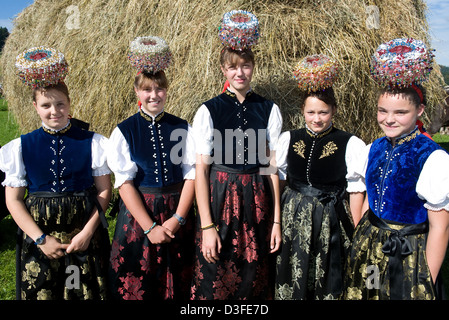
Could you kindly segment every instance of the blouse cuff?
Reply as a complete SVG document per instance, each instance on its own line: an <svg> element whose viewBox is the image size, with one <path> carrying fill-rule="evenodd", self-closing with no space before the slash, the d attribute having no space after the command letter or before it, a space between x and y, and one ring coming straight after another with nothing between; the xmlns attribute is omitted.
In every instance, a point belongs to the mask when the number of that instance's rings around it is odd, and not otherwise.
<svg viewBox="0 0 449 320"><path fill-rule="evenodd" d="M446 199L443 203L437 204L432 204L428 202L425 203L424 206L427 210L435 211L439 211L445 209L443 210L449 211L449 199Z"/></svg>
<svg viewBox="0 0 449 320"><path fill-rule="evenodd" d="M6 178L2 183L3 186L8 187L14 187L16 188L21 187L27 187L27 181L23 179L18 179L11 177L6 177Z"/></svg>
<svg viewBox="0 0 449 320"><path fill-rule="evenodd" d="M366 191L365 179L362 177L360 177L360 178L352 180L348 180L346 191L349 193L353 193L364 192Z"/></svg>
<svg viewBox="0 0 449 320"><path fill-rule="evenodd" d="M114 188L118 188L126 181L130 180L134 180L136 174L130 174L123 172L116 172L118 171L114 172L115 180L114 184Z"/></svg>
<svg viewBox="0 0 449 320"><path fill-rule="evenodd" d="M98 168L92 170L92 176L102 176L111 174L111 171L106 163L102 167Z"/></svg>

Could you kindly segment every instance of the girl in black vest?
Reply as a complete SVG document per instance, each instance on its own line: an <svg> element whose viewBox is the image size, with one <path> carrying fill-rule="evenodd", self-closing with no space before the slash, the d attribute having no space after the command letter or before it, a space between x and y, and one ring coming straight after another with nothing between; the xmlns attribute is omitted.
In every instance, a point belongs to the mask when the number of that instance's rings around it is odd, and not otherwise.
<svg viewBox="0 0 449 320"><path fill-rule="evenodd" d="M67 68L64 56L52 48L39 47L30 49L18 56L16 63L22 80L33 88L33 104L42 121L42 127L11 141L0 149L0 170L5 171L6 198L9 211L20 229L17 246L16 280L17 284L17 299L30 300L66 300L107 299L106 274L110 245L103 211L107 209L111 194L110 170L107 165L104 150L108 142L104 136L77 127L70 117L70 99L67 87L63 82ZM99 227L101 220L104 225Z"/></svg>
<svg viewBox="0 0 449 320"><path fill-rule="evenodd" d="M300 88L305 91L302 109L306 124L305 128L284 132L279 139L279 146L276 150L282 189L286 186L281 197L283 241L280 253L277 258L276 287L276 299L296 300L303 299L337 299L342 289L343 265L346 251L349 246L354 226L359 221L365 188L364 184L352 177L352 168L356 162L357 156L363 149L366 144L358 138L333 126L332 120L337 108L334 92L331 86L337 74L336 64L325 55L315 55L304 58L298 65L295 74Z"/></svg>
<svg viewBox="0 0 449 320"><path fill-rule="evenodd" d="M189 126L186 121L164 111L167 94L168 82L164 71L170 63L171 55L168 46L163 39L156 37L138 37L131 44L129 59L138 72L135 78L134 88L139 100L140 109L133 115L119 124L111 134L107 158L109 165L115 176L115 187L119 189L120 199L120 208L117 219L110 260L110 273L111 293L115 299L134 300L185 300L189 298L194 249L192 204L194 196L195 158L193 151L189 162L187 149L192 145L188 141Z"/></svg>
<svg viewBox="0 0 449 320"><path fill-rule="evenodd" d="M278 250L280 243L280 214L277 169L270 173L268 167L267 149L274 150L282 125L282 119L277 105L253 92L250 85L254 64L254 55L248 47L240 48L227 46L222 50L220 58L222 71L230 86L221 94L203 104L199 109L194 119L193 128L195 136L197 157L196 176L196 191L199 214L200 218L197 225L195 270L192 288L192 299L267 299L273 297L269 257L269 253ZM254 26L255 16L245 11L233 11L225 15L222 30L231 28L230 34L241 26L237 21L249 21L243 30L249 30ZM253 34L238 43L248 43L255 39Z"/></svg>

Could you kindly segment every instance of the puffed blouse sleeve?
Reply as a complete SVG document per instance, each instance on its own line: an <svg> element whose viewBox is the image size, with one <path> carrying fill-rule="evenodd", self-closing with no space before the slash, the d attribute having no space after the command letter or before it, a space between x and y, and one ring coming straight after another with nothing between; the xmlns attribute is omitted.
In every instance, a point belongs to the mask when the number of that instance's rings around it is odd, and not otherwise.
<svg viewBox="0 0 449 320"><path fill-rule="evenodd" d="M291 135L289 131L288 131L281 133L278 140L275 151L276 151L276 164L278 168L278 173L280 181L281 180L286 180L287 176L287 157L289 146Z"/></svg>
<svg viewBox="0 0 449 320"><path fill-rule="evenodd" d="M279 107L275 104L273 104L272 110L271 110L268 122L267 129L267 140L269 145L269 149L272 150L276 150L276 145L277 147L279 137L281 133L282 127L282 116Z"/></svg>
<svg viewBox="0 0 449 320"><path fill-rule="evenodd" d="M195 143L194 139L193 130L191 126L189 124L188 128L186 142L186 151L183 156L182 165L183 178L185 179L194 180L195 178L195 166L196 162Z"/></svg>
<svg viewBox="0 0 449 320"><path fill-rule="evenodd" d="M358 192L362 192L366 191L365 178L366 164L368 156L366 145L361 139L353 135L348 141L345 155L345 159L347 170L346 178L347 180L347 192L351 193Z"/></svg>
<svg viewBox="0 0 449 320"><path fill-rule="evenodd" d="M213 147L213 129L214 131L213 122L210 113L207 107L203 103L197 111L194 118L192 126L192 133L194 141L196 154L211 155Z"/></svg>
<svg viewBox="0 0 449 320"><path fill-rule="evenodd" d="M23 160L22 155L21 138L16 138L0 148L0 170L5 173L5 179L2 183L3 186L14 187L25 187L27 186L25 166Z"/></svg>
<svg viewBox="0 0 449 320"><path fill-rule="evenodd" d="M108 166L107 161L107 157L106 152L108 145L108 139L102 135L94 133L92 140L92 176L98 176L107 175L111 173L111 171Z"/></svg>
<svg viewBox="0 0 449 320"><path fill-rule="evenodd" d="M424 207L429 210L438 211L444 209L449 212L449 156L447 152L443 150L437 150L432 152L426 161L420 174L416 187L416 192L420 198L426 201Z"/></svg>
<svg viewBox="0 0 449 320"><path fill-rule="evenodd" d="M131 156L129 146L125 138L122 133L117 126L113 131L109 139L106 153L107 159L107 164L114 174L115 180L114 187L117 188L121 186L125 181L134 179L138 170L137 166L135 162L131 160Z"/></svg>

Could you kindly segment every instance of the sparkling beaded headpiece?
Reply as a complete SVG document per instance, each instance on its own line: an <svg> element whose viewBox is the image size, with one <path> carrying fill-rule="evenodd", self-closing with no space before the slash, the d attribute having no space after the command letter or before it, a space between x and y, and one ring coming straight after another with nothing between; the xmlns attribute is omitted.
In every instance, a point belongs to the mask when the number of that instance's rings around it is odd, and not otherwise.
<svg viewBox="0 0 449 320"><path fill-rule="evenodd" d="M373 78L381 87L395 87L402 88L411 86L426 81L432 69L433 57L434 59L433 49L428 49L422 41L411 38L397 38L389 41L380 45L377 49L372 58L370 71Z"/></svg>
<svg viewBox="0 0 449 320"><path fill-rule="evenodd" d="M162 38L153 36L147 36L143 37L137 37L131 42L129 51L128 58L132 66L140 72L145 71L151 73L155 73L159 71L164 70L170 65L172 59L172 55L168 45Z"/></svg>
<svg viewBox="0 0 449 320"><path fill-rule="evenodd" d="M255 15L247 11L241 10L234 10L224 14L219 29L219 36L222 42L225 47L230 47L235 50L241 50L250 48L257 44L259 37L259 22Z"/></svg>
<svg viewBox="0 0 449 320"><path fill-rule="evenodd" d="M307 92L324 90L325 89L332 86L338 76L339 70L337 63L326 55L322 54L317 54L313 55L310 55L300 60L293 71L293 75L298 84L299 88Z"/></svg>
<svg viewBox="0 0 449 320"><path fill-rule="evenodd" d="M19 78L23 81L23 83L33 88L41 87L45 87L63 82L68 72L68 65L63 54L55 49L42 46L38 47L34 47L27 50L17 56L15 65L17 69Z"/></svg>

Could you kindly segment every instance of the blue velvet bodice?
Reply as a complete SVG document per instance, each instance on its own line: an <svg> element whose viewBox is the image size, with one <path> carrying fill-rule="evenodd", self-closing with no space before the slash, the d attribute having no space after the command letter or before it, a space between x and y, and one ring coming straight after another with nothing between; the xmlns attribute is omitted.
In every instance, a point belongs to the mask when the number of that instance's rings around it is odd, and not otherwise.
<svg viewBox="0 0 449 320"><path fill-rule="evenodd" d="M409 135L397 140L396 145L393 147L389 139L385 137L375 140L370 149L366 174L366 182L369 204L372 211L380 218L391 221L408 224L417 224L427 220L427 210L424 206L425 201L419 198L415 188L423 167L430 154L434 151L441 148L438 144L424 135L416 128Z"/></svg>
<svg viewBox="0 0 449 320"><path fill-rule="evenodd" d="M218 138L214 136L213 152L212 156L215 164L219 164L236 170L243 171L251 170L268 163L268 158L261 159L259 149L263 148L260 152L265 156L267 143L266 139L268 123L271 112L273 106L273 102L262 97L251 91L247 94L243 103L239 102L234 93L228 90L203 104L208 108L212 120L214 129L220 133Z"/></svg>
<svg viewBox="0 0 449 320"><path fill-rule="evenodd" d="M184 120L168 113L164 112L157 116L154 120L142 111L140 111L119 124L118 127L122 133L130 148L131 160L136 163L138 170L134 182L135 187L160 187L172 185L183 181L183 175L180 161L173 161L172 156L181 159L183 155L178 153L186 152L186 139L188 127L188 123ZM183 136L176 135L171 142L171 133L177 129L182 129L177 131L186 134ZM178 148L179 152L175 154L171 154L175 146Z"/></svg>
<svg viewBox="0 0 449 320"><path fill-rule="evenodd" d="M71 125L69 128L63 130L58 133L51 133L41 128L21 136L22 154L26 170L26 177L28 185L28 190L30 193L43 191L50 192L77 192L85 190L91 187L94 183L92 175L92 138L94 133Z"/></svg>

